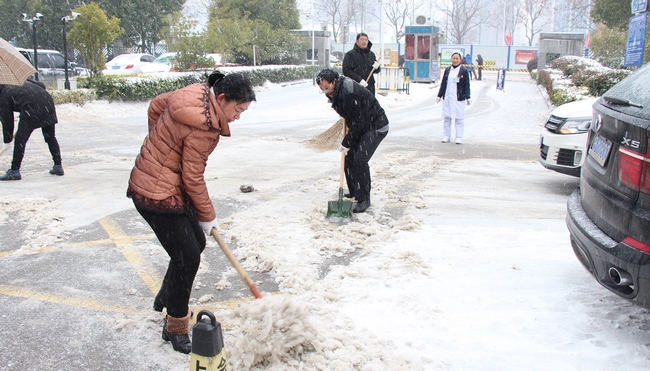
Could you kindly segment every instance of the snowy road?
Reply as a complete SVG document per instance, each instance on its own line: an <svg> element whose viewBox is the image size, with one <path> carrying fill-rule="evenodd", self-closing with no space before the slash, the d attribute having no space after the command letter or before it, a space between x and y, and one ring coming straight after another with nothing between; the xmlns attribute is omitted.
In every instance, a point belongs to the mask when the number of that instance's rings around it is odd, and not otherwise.
<svg viewBox="0 0 650 371"><path fill-rule="evenodd" d="M472 81L473 103L468 109L464 145L441 144L441 105L434 105L437 87L412 83L410 96L393 92L379 98L391 121L391 131L372 160L373 184L371 209L348 225L335 226L324 219L328 201L337 198L339 152L315 150L304 143L331 126L338 118L312 83L268 87L258 92L258 101L232 127L233 137L223 139L209 161L206 177L223 233L243 265L264 290L288 295L308 305L315 336L301 343L306 352L296 356L274 347L279 364L253 346L254 339L242 347L246 325L231 314L251 296L213 243L205 253L193 293L193 308L213 310L222 323L229 360L240 370L452 370L464 371L577 370L650 369L650 313L614 296L595 282L572 254L564 221L567 197L578 184L578 179L545 170L537 161L539 133L551 109L527 75L508 75L505 92L497 91L489 72L485 81ZM2 312L0 370L188 370L188 357L174 351L160 339L161 316L149 309L167 263L166 255L125 196L127 178L146 131L146 103L92 102L83 107L60 105L57 132L63 152L65 177L51 177L48 149L37 131L30 140L22 169L23 181L0 183L0 308ZM238 192L241 184L252 184L257 191L245 194ZM10 158L1 156L0 168L9 166ZM243 367L255 355L261 362Z"/></svg>

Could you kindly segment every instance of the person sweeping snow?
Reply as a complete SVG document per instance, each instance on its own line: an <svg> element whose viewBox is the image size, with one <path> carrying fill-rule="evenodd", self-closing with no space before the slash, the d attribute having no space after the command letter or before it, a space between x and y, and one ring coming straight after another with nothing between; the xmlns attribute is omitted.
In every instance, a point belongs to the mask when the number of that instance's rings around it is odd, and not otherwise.
<svg viewBox="0 0 650 371"><path fill-rule="evenodd" d="M60 147L55 135L55 126L58 121L55 104L51 95L47 92L46 87L42 82L27 80L22 86L8 85L0 85L0 121L2 121L4 143L0 154L11 149L13 140L13 155L11 167L4 175L0 176L0 181L22 180L20 170L27 143L34 130L41 128L43 137L48 146L54 165L49 174L60 176L64 175ZM17 130L14 138L14 112L21 112Z"/></svg>
<svg viewBox="0 0 650 371"><path fill-rule="evenodd" d="M455 121L455 140L456 144L461 144L464 133L464 128L465 106L471 105L470 96L470 77L467 68L461 65L462 57L460 53L456 52L452 54L452 66L446 67L436 100L437 104L442 99L444 99L442 110L443 123L443 135L442 142L445 143L449 142L451 137L451 123L453 118Z"/></svg>
<svg viewBox="0 0 650 371"><path fill-rule="evenodd" d="M174 350L184 353L191 353L191 342L188 334L190 320L189 301L192 287L206 243L205 233L210 234L212 229L217 227L216 215L203 177L208 158L216 147L221 136L230 136L229 123L239 119L241 114L247 110L251 102L257 100L251 84L242 74L232 74L225 76L219 72L213 72L206 83L199 83L157 96L151 101L148 112L149 133L145 139L130 176L127 196L132 198L136 209L150 226L170 258L170 262L159 291L154 300L153 309L160 312L166 307L167 313L162 331L163 340L171 342Z"/></svg>
<svg viewBox="0 0 650 371"><path fill-rule="evenodd" d="M322 92L326 94L334 110L345 120L349 130L341 143L341 150L345 152L345 175L349 192L345 197L354 198L357 202L353 209L354 214L366 211L370 205L371 176L368 163L381 142L387 136L389 129L389 122L384 110L372 93L350 78L342 76L332 69L324 69L318 74L316 81Z"/></svg>

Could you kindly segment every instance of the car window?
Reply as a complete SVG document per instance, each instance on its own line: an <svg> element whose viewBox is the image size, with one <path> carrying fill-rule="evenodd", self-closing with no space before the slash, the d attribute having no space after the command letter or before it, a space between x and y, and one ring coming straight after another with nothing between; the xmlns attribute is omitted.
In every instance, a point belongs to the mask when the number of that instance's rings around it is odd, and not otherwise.
<svg viewBox="0 0 650 371"><path fill-rule="evenodd" d="M143 55L140 59L141 62L154 62L152 61L156 58L151 57L153 56L148 55Z"/></svg>
<svg viewBox="0 0 650 371"><path fill-rule="evenodd" d="M634 116L650 119L650 62L644 66L614 86L605 93L603 97L611 97L620 99L625 101L629 101L636 104L640 104L643 108L623 106L624 105L615 105L611 108L622 111Z"/></svg>
<svg viewBox="0 0 650 371"><path fill-rule="evenodd" d="M54 67L55 68L60 69L64 69L65 67L65 60L63 56L59 54L50 54L50 59Z"/></svg>
<svg viewBox="0 0 650 371"><path fill-rule="evenodd" d="M38 53L38 58L37 65L38 63L38 68L44 69L48 69L52 68L50 64L50 62L49 58L47 54Z"/></svg>
<svg viewBox="0 0 650 371"><path fill-rule="evenodd" d="M28 52L24 51L21 50L20 52L28 61L32 62L31 58Z"/></svg>

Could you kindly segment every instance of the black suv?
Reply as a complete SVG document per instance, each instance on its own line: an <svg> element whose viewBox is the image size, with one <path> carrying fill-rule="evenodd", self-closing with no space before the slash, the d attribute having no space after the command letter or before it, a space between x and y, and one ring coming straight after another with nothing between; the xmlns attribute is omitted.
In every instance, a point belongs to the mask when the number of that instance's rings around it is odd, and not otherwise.
<svg viewBox="0 0 650 371"><path fill-rule="evenodd" d="M581 173L580 186L568 199L568 214L566 219L574 252L580 261L604 287L624 298L650 309L650 64L646 64L606 92L593 106L592 123L587 144L588 154Z"/></svg>

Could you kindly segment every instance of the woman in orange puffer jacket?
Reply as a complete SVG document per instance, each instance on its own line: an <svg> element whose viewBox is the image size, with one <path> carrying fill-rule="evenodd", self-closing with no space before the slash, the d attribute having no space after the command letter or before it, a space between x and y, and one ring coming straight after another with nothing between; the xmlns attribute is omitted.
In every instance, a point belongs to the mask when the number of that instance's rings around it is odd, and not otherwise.
<svg viewBox="0 0 650 371"><path fill-rule="evenodd" d="M216 214L211 202L204 178L204 173L208 158L217 145L221 136L230 136L229 123L237 120L256 98L251 83L241 74L224 75L219 72L213 72L206 83L197 83L178 90L159 95L151 101L148 112L149 133L145 139L130 176L127 196L131 197L137 210L151 227L171 259L160 289L154 301L154 310L161 311L166 307L167 314L162 332L163 339L172 343L174 349L183 353L191 353L191 344L188 333L190 317L189 302L192 285L200 264L200 256L206 245L205 233L210 234L211 229L217 227Z"/></svg>

